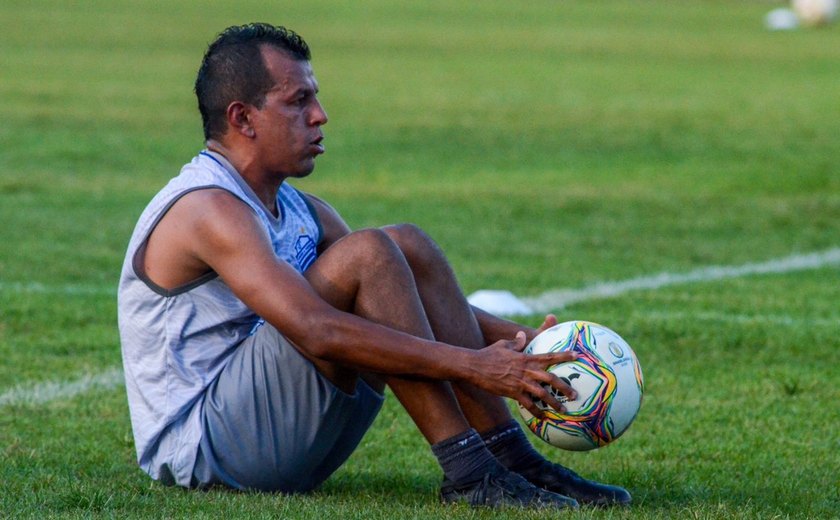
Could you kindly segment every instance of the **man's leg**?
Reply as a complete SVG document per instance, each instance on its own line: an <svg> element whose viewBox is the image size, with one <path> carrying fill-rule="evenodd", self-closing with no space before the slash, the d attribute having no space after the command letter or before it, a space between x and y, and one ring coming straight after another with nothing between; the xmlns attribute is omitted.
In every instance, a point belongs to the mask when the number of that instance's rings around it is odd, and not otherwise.
<svg viewBox="0 0 840 520"><path fill-rule="evenodd" d="M324 253L304 275L322 297L336 308L350 312L385 326L427 339L434 338L414 283L413 277L399 250L385 234L377 230L364 230L349 235ZM432 381L416 380L408 381L390 377L387 381L422 433L429 443L435 443L467 430L470 426L459 409L449 384ZM355 371L313 358L313 363L330 379L343 390L350 392L359 374ZM402 391L404 384L412 387L410 392Z"/></svg>
<svg viewBox="0 0 840 520"><path fill-rule="evenodd" d="M576 502L563 496L538 489L514 473L506 471L490 453L464 416L449 383L441 381L384 377L387 383L429 443L442 466L447 479L453 482L449 493L442 495L444 499L463 499L477 505L524 505L532 507L575 507ZM306 278L323 298L334 306L386 326L421 337L435 339L411 270L402 252L388 235L380 230L363 230L348 235L324 252L305 273ZM357 372L317 359L311 359L321 372L342 389L351 390L358 376Z"/></svg>
<svg viewBox="0 0 840 520"><path fill-rule="evenodd" d="M512 416L503 398L489 394L470 385L455 384L454 389L459 404L469 423L482 435L492 453L508 468L521 474L538 486L576 499L584 503L604 505L630 503L630 494L620 487L605 485L583 479L567 468L551 463L534 450L524 433ZM444 254L433 240L416 226L404 224L382 228L401 249L412 271L421 301L435 338L440 341L468 348L483 348L486 344L477 320L466 298L458 285L456 277Z"/></svg>
<svg viewBox="0 0 840 520"><path fill-rule="evenodd" d="M435 338L439 341L468 348L479 349L487 346L477 320L466 298L458 285L456 277L443 253L433 240L414 225L398 225L383 228L401 249L412 271L421 301ZM481 434L513 419L503 398L485 392L471 385L455 384L454 389L460 406L469 423Z"/></svg>

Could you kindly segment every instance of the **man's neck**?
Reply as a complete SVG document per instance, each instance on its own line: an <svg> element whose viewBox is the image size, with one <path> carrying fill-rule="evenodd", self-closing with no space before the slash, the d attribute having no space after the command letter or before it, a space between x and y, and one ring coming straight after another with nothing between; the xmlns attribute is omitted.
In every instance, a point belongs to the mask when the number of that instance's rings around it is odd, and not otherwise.
<svg viewBox="0 0 840 520"><path fill-rule="evenodd" d="M210 151L222 155L230 163L243 179L251 188L260 200L271 213L277 216L278 212L276 201L277 194L282 183L282 180L279 181L264 174L254 162L248 158L225 146L217 140L210 139L206 141L206 148Z"/></svg>

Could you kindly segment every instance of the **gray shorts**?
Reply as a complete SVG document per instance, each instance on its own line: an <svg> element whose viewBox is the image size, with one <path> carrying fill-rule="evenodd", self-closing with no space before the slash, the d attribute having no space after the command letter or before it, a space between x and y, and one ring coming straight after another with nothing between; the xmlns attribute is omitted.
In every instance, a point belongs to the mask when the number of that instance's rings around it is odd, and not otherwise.
<svg viewBox="0 0 840 520"><path fill-rule="evenodd" d="M381 408L383 397L360 379L353 395L347 394L333 385L274 328L266 323L240 345L218 378L208 389L202 413L202 436L192 481L197 488L220 484L234 488L289 492L304 492L315 488L330 476L353 452Z"/></svg>

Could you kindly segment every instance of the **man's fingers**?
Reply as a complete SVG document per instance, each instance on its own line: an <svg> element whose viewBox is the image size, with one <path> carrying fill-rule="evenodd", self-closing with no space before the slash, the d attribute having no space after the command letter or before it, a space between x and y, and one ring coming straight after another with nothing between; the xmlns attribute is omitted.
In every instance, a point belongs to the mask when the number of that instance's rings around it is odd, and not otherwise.
<svg viewBox="0 0 840 520"><path fill-rule="evenodd" d="M554 314L547 314L541 326L537 330L537 334L539 334L558 324L558 320Z"/></svg>
<svg viewBox="0 0 840 520"><path fill-rule="evenodd" d="M566 382L554 374L549 372L546 372L550 379L549 384L563 395L570 401L576 400L578 396L577 392Z"/></svg>
<svg viewBox="0 0 840 520"><path fill-rule="evenodd" d="M532 377L544 385L549 385L559 392L569 400L572 401L577 398L577 392L567 383L552 373L545 371L538 371L532 374ZM542 400L559 411L563 411L564 408L558 408L547 399ZM549 393L545 386L540 387L550 395L550 399L555 400L554 396ZM557 401L556 404L561 405Z"/></svg>
<svg viewBox="0 0 840 520"><path fill-rule="evenodd" d="M546 368L557 364L577 360L579 355L573 351L564 351L562 352L557 352L542 354L536 354L532 356L533 360L541 366Z"/></svg>
<svg viewBox="0 0 840 520"><path fill-rule="evenodd" d="M533 416L541 419L544 418L544 412L537 406L535 402L530 396L526 395L521 395L516 401L524 408L530 412Z"/></svg>
<svg viewBox="0 0 840 520"><path fill-rule="evenodd" d="M511 345L512 349L518 352L522 352L526 346L526 335L524 331L518 331Z"/></svg>
<svg viewBox="0 0 840 520"><path fill-rule="evenodd" d="M558 412L562 413L565 412L565 408L562 403L558 400L550 390L547 383L543 385L539 385L531 389L531 393L534 399L539 399L547 405Z"/></svg>

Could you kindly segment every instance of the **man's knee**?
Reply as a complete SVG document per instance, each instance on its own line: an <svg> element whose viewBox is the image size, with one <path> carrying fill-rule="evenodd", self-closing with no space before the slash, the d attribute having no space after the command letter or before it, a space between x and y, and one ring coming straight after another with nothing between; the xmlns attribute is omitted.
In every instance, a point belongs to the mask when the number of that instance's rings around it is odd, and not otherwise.
<svg viewBox="0 0 840 520"><path fill-rule="evenodd" d="M382 254L394 251L395 245L394 241L391 236L382 229L376 228L366 228L351 232L339 241L336 245L343 243L347 243L347 245L362 253L371 252Z"/></svg>
<svg viewBox="0 0 840 520"><path fill-rule="evenodd" d="M387 226L381 229L393 240L413 266L428 266L434 261L443 257L443 253L431 237L417 225L411 224L399 224L395 225Z"/></svg>
<svg viewBox="0 0 840 520"><path fill-rule="evenodd" d="M328 262L338 262L344 269L375 268L394 264L394 262L404 261L402 251L388 233L378 228L367 228L351 232L343 237L329 248L322 256Z"/></svg>

